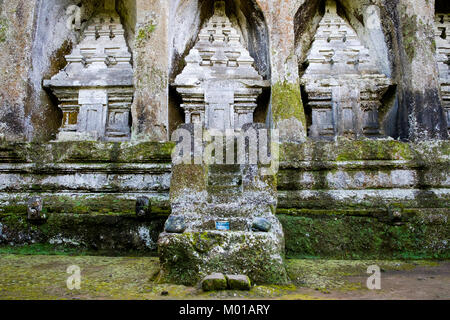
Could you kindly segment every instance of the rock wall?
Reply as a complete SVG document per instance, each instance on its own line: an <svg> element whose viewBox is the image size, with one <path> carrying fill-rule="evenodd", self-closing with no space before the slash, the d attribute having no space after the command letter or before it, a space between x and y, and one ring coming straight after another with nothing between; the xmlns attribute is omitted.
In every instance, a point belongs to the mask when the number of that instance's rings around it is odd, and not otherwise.
<svg viewBox="0 0 450 320"><path fill-rule="evenodd" d="M379 67L397 86L386 95L381 120L385 135L406 140L447 139L446 121L442 106L435 55L434 18L436 11L445 12L446 6L438 1L436 10L434 1L419 0L373 1L364 0L352 1L338 1L339 14L347 20L374 57ZM65 13L69 5L81 5L81 22L88 20L102 0L69 0L31 1L12 0L0 2L1 35L0 39L2 70L0 77L1 84L0 131L3 139L47 141L53 139L61 122L61 114L52 95L42 89L42 79L53 75L65 65L64 55L79 41L80 31L65 28L69 15ZM116 0L116 6L126 30L128 44L132 49L135 74L135 93L133 109L133 140L168 141L170 132L184 119L178 107L179 101L169 84L182 68L183 58L192 46L202 24L212 13L212 0L170 1L144 0L128 1ZM304 69L304 62L324 9L324 1L312 0L269 1L265 0L227 1L227 8L255 60L256 68L272 83L272 87L262 99L258 121L266 122L280 129L283 141L297 142L305 140L307 123L298 81Z"/></svg>
<svg viewBox="0 0 450 320"><path fill-rule="evenodd" d="M277 176L278 186L278 203L277 216L284 228L287 256L318 256L326 258L437 257L448 257L450 238L449 230L450 184L449 160L450 146L448 142L408 144L391 140L377 141L353 141L342 139L337 142L314 142L301 145L285 144L281 149L280 171ZM16 245L38 243L70 246L116 252L131 250L154 254L159 235L170 212L169 193L172 166L169 159L173 144L143 143L139 144L119 143L65 143L48 144L4 143L0 145L0 244ZM36 195L42 196L47 221L37 224L27 219L27 200ZM146 195L152 202L150 217L139 218L135 213L136 198Z"/></svg>

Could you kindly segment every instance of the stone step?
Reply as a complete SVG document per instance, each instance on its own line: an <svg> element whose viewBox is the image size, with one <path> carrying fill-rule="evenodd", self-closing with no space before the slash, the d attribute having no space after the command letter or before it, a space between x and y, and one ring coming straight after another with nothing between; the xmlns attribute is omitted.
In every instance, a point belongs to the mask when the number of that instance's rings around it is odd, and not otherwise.
<svg viewBox="0 0 450 320"><path fill-rule="evenodd" d="M207 187L207 191L209 195L232 195L235 197L241 195L243 190L241 186L239 185L208 185Z"/></svg>
<svg viewBox="0 0 450 320"><path fill-rule="evenodd" d="M234 174L241 175L241 166L239 165L230 165L222 164L224 165L219 165L215 164L217 165L210 165L209 168L209 175L220 174Z"/></svg>
<svg viewBox="0 0 450 320"><path fill-rule="evenodd" d="M215 203L219 204L234 203L239 195L234 193L221 193L223 194L218 193L214 193L212 194L208 194L207 202L210 204L215 204Z"/></svg>
<svg viewBox="0 0 450 320"><path fill-rule="evenodd" d="M205 216L214 216L219 218L240 217L247 217L252 215L256 215L266 213L272 211L268 205L255 207L238 205L231 205L226 202L221 203L210 203L206 205L206 206L202 208L197 210L198 214Z"/></svg>
<svg viewBox="0 0 450 320"><path fill-rule="evenodd" d="M210 175L208 178L208 185L211 186L241 186L242 184L242 176L240 175L224 174L213 174L215 175Z"/></svg>

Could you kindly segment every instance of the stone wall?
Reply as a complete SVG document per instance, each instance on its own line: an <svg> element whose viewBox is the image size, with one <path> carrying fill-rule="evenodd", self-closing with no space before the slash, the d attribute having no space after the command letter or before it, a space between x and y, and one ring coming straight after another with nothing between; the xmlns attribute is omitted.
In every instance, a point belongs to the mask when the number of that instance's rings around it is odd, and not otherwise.
<svg viewBox="0 0 450 320"><path fill-rule="evenodd" d="M449 170L450 144L446 142L408 144L391 140L375 141L353 141L342 139L337 142L317 142L300 145L288 144L282 146L280 171L278 175L278 215L286 235L286 251L289 256L315 256L341 258L388 257L443 257L448 256L450 191ZM66 143L49 144L3 143L0 148L0 189L0 244L48 243L73 245L80 248L100 249L118 252L132 250L155 254L157 239L170 212L169 193L171 171L170 154L173 144L143 143L139 144L119 143ZM42 225L27 221L27 200L33 195L41 195L44 203L43 209L49 218ZM143 219L135 215L136 198L144 195L152 200L152 215Z"/></svg>

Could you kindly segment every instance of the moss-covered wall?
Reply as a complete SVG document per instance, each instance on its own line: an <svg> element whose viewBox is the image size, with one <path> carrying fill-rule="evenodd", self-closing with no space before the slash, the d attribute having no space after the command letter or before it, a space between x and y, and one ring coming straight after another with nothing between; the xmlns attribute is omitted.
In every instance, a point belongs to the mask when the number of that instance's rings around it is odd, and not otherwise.
<svg viewBox="0 0 450 320"><path fill-rule="evenodd" d="M407 257L448 257L450 236L448 220L450 203L449 180L450 142L409 144L391 140L376 140L354 141L340 139L336 142L307 142L303 144L282 144L280 168L277 178L279 202L277 212L286 236L286 251L289 256L308 256L342 258ZM170 211L169 192L172 165L170 155L174 144L146 143L62 143L40 144L3 142L0 147L0 244L49 243L122 252L133 250L145 253L155 253L155 242ZM41 195L44 201L44 213L49 217L45 223L33 224L26 220L26 202L32 195ZM152 202L152 216L140 220L135 214L136 197L143 195L150 197Z"/></svg>
<svg viewBox="0 0 450 320"><path fill-rule="evenodd" d="M291 256L313 256L330 258L413 257L448 258L450 238L449 218L450 212L450 165L449 161L450 144L446 142L408 144L392 140L382 140L350 141L343 138L333 143L311 142L300 145L286 144L281 148L281 169L278 175L279 218L284 227L287 254Z"/></svg>

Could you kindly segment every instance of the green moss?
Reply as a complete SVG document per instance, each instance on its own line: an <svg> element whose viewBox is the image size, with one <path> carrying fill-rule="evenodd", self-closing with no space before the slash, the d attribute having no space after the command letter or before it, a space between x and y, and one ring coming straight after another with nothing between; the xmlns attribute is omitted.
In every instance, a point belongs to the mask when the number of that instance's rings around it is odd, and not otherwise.
<svg viewBox="0 0 450 320"><path fill-rule="evenodd" d="M352 140L339 137L336 142L312 141L308 141L302 144L295 144L285 143L281 145L280 152L280 161L285 162L295 167L299 161L314 161L311 163L312 169L331 169L338 168L337 165L329 162L342 161L347 161L370 160L378 161L401 160L409 160L417 162L419 164L425 163L434 165L435 163L443 162L447 163L445 159L450 153L449 149L450 143L447 141L440 142L433 146L427 145L406 143L398 141L385 139L381 140L363 139L365 140ZM425 155L432 152L436 156L431 159Z"/></svg>
<svg viewBox="0 0 450 320"><path fill-rule="evenodd" d="M275 123L278 123L279 121L294 118L298 120L302 123L304 128L306 128L306 118L304 112L303 104L301 98L300 87L298 83L290 83L286 81L281 83L277 83L272 86L272 108L273 116Z"/></svg>
<svg viewBox="0 0 450 320"><path fill-rule="evenodd" d="M390 270L397 271L407 271L412 270L418 266L436 266L440 263L425 261L403 261L395 260L391 261L379 260L357 260L353 261L343 260L312 260L295 259L287 261L287 271L292 281L299 286L318 290L324 292L335 289L342 291L351 291L364 289L360 283L351 282L347 277L356 276L366 276L368 267L372 265L378 265L384 271Z"/></svg>
<svg viewBox="0 0 450 320"><path fill-rule="evenodd" d="M94 253L84 249L67 247L58 245L42 244L30 244L32 245L10 246L0 246L0 254L30 255L45 255L68 256L83 256L88 254L91 255Z"/></svg>
<svg viewBox="0 0 450 320"><path fill-rule="evenodd" d="M147 23L138 30L136 37L136 42L137 46L142 46L146 40L147 41L150 37L151 35L156 29L157 25L152 23Z"/></svg>
<svg viewBox="0 0 450 320"><path fill-rule="evenodd" d="M367 217L332 215L314 216L293 216L279 215L278 217L283 226L286 242L286 254L291 257L315 257L346 259L377 258L449 258L448 241L449 237L448 224L444 222L439 223L427 222L419 216L411 217L409 222L395 223Z"/></svg>
<svg viewBox="0 0 450 320"><path fill-rule="evenodd" d="M159 281L164 282L171 282L186 285L195 285L204 277L212 273L218 272L226 274L240 274L244 273L249 276L252 282L260 284L286 283L287 279L284 267L279 261L273 258L273 250L267 247L272 244L267 242L268 239L263 236L254 235L248 239L248 235L242 234L219 233L211 232L207 234L203 233L187 233L167 236L165 240L159 245L158 249L162 270ZM228 256L218 255L210 252L215 248L216 253L219 248L228 248L231 246L235 247Z"/></svg>
<svg viewBox="0 0 450 320"><path fill-rule="evenodd" d="M146 300L165 299L216 299L220 300L235 299L265 299L302 300L317 299L317 297L305 293L305 289L315 289L323 293L335 291L365 291L364 284L349 277L361 276L366 279L368 265L379 265L383 272L388 270L409 272L418 267L433 268L441 264L434 261L391 261L375 260L359 261L315 260L287 260L287 269L293 283L288 285L258 285L245 292L235 290L204 292L198 288L169 284L162 284L155 281L160 270L158 259L150 257L115 257L62 254L63 255L20 255L6 254L0 251L0 299L38 300L43 299L59 300L72 299ZM81 289L72 290L67 289L67 280L70 275L66 272L68 267L73 265L79 266L81 273Z"/></svg>
<svg viewBox="0 0 450 320"><path fill-rule="evenodd" d="M339 140L339 150L335 160L340 161L363 160L405 160L412 159L413 154L412 154L410 146L406 143L390 140L386 141L368 140L354 141L343 139Z"/></svg>
<svg viewBox="0 0 450 320"><path fill-rule="evenodd" d="M2 18L0 18L0 43L3 42L5 42L7 38L8 24L6 19Z"/></svg>

